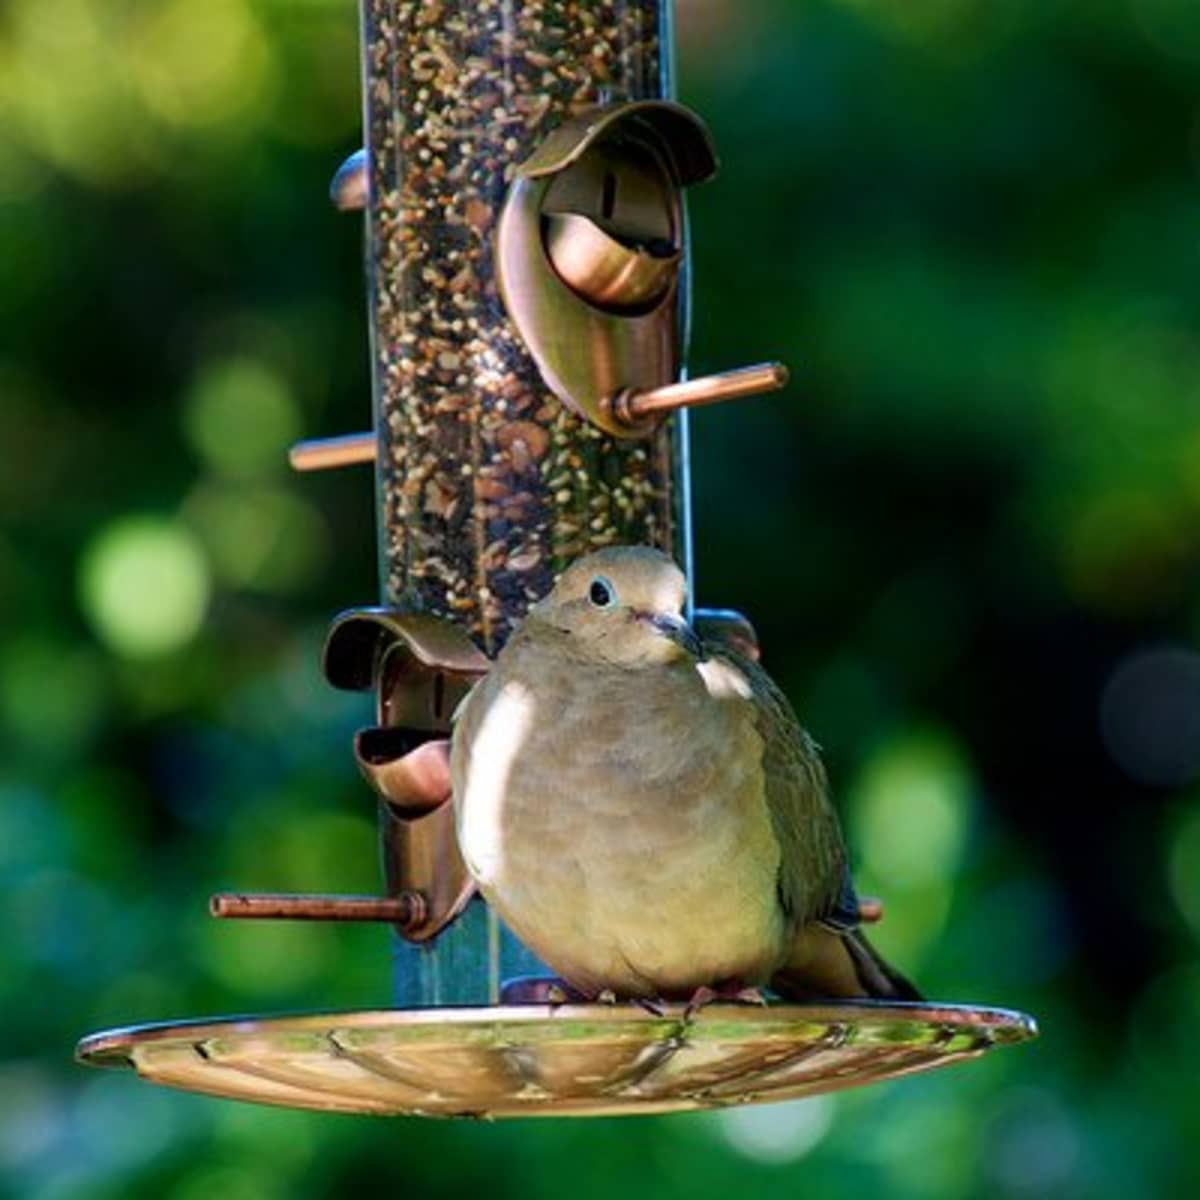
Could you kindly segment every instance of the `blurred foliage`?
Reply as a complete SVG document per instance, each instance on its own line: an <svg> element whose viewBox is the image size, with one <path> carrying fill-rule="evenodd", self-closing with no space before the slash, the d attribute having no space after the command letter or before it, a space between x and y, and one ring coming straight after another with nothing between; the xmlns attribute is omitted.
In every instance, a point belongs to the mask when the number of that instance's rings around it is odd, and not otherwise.
<svg viewBox="0 0 1200 1200"><path fill-rule="evenodd" d="M1177 1196L1200 1191L1200 955L1200 537L1199 12L1184 0L679 0L681 95L709 119L724 161L719 179L694 193L696 372L781 356L797 381L785 394L701 412L694 421L699 596L752 613L773 667L828 753L863 884L889 904L877 941L936 997L1011 1004L1039 1015L1043 1040L938 1074L786 1106L634 1121L441 1124L290 1113L172 1093L70 1063L74 1039L95 1027L186 1015L387 1003L387 935L382 929L218 926L206 917L206 895L221 886L372 891L377 885L372 817L348 750L367 703L325 689L316 662L329 615L375 596L372 489L361 471L289 479L283 451L292 437L362 428L369 396L358 224L327 209L327 177L360 136L354 6L325 0L9 0L0 13L0 906L3 926L0 1196L34 1200L317 1198L358 1194L545 1196L875 1195L900 1198Z"/></svg>

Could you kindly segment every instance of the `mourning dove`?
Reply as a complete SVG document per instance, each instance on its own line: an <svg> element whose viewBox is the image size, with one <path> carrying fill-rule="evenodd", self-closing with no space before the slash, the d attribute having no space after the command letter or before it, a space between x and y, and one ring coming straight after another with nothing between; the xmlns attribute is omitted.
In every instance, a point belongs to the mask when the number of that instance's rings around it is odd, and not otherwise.
<svg viewBox="0 0 1200 1200"><path fill-rule="evenodd" d="M816 747L767 673L728 646L702 645L683 617L686 577L667 556L646 547L615 547L579 559L526 618L461 705L453 735L450 763L459 847L479 889L521 940L583 997L674 999L735 995L767 984L786 996L919 998L912 985L884 964L858 930L858 906L848 874L843 841Z"/></svg>

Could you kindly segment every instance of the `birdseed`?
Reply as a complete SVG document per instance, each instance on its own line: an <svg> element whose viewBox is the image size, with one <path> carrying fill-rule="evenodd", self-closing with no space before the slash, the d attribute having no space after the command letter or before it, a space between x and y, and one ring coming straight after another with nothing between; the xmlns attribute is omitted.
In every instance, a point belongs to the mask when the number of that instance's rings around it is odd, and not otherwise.
<svg viewBox="0 0 1200 1200"><path fill-rule="evenodd" d="M513 171L556 125L594 105L667 95L669 64L661 53L669 0L426 0L367 0L364 7L366 113L370 172L369 238L373 367L381 464L384 602L452 618L464 625L485 652L494 654L531 604L550 590L558 573L581 553L613 543L643 543L682 554L681 489L672 485L678 450L674 418L646 440L613 439L570 411L549 392L506 313L497 288L492 238Z"/></svg>

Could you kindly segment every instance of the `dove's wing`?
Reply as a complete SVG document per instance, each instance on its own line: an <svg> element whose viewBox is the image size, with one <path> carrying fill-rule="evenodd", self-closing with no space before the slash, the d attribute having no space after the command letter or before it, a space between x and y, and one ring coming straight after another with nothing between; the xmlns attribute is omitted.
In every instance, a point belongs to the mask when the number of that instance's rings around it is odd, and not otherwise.
<svg viewBox="0 0 1200 1200"><path fill-rule="evenodd" d="M794 931L781 966L770 981L773 988L791 999L805 999L817 996L841 996L920 1000L920 995L910 982L881 958L861 933L857 898L849 872L840 824L829 800L827 779L816 745L800 725L787 699L759 665L722 646L714 655L734 666L749 682L756 726L762 740L765 797L781 856L776 896Z"/></svg>
<svg viewBox="0 0 1200 1200"><path fill-rule="evenodd" d="M796 925L823 919L840 929L858 924L857 903L845 864L845 853L839 822L830 804L826 777L816 744L801 727L786 697L760 666L722 645L712 654L732 666L749 682L755 725L763 743L763 769L765 798L780 851L778 900L786 916Z"/></svg>

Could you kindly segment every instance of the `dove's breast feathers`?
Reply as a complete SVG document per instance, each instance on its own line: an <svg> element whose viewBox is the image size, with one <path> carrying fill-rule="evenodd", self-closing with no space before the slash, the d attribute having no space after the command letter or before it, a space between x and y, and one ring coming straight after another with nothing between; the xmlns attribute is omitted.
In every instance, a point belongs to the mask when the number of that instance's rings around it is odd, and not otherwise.
<svg viewBox="0 0 1200 1200"><path fill-rule="evenodd" d="M767 746L780 735L756 698L756 681L741 666L719 659L632 669L576 660L567 639L547 639L518 635L464 704L455 734L452 767L460 843L470 869L485 894L524 941L581 989L608 987L629 994L661 995L724 978L764 981L779 962L794 923L780 903L781 885L804 892L797 868L781 863L781 827L786 851L790 828L800 826L803 812L772 814L769 797L782 783L767 779L767 769L794 771L796 745Z"/></svg>

